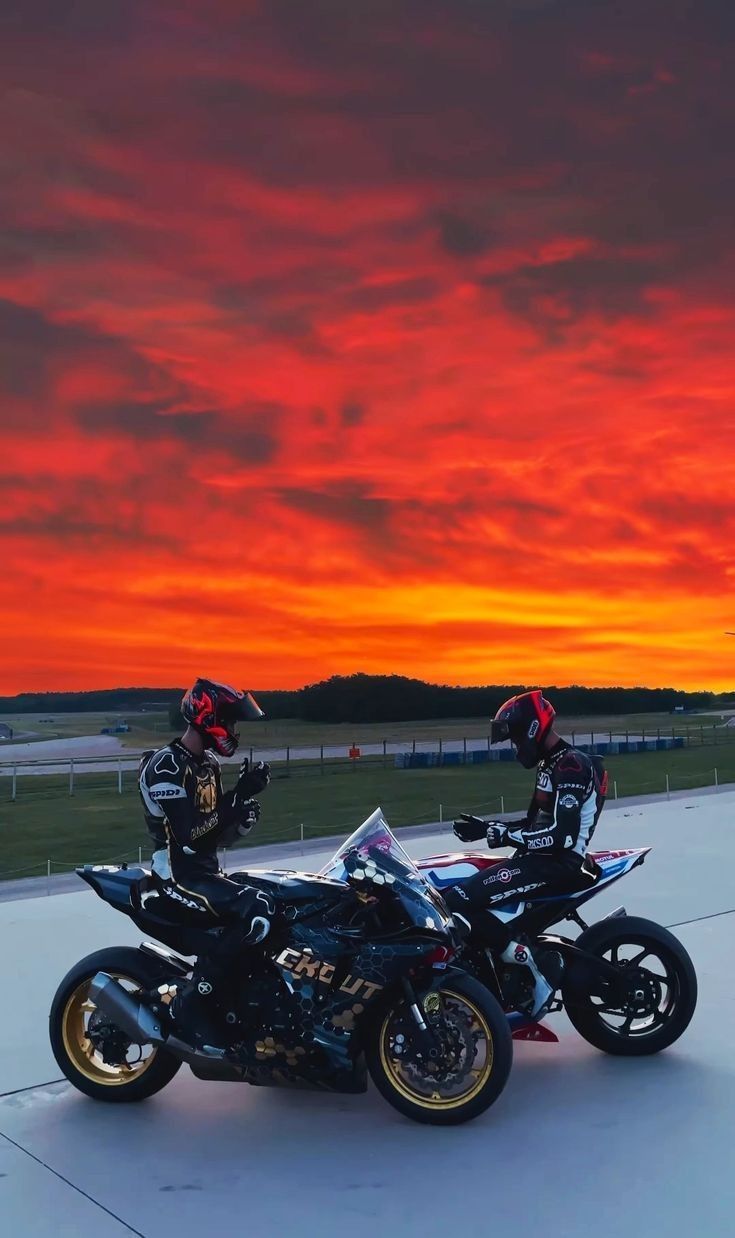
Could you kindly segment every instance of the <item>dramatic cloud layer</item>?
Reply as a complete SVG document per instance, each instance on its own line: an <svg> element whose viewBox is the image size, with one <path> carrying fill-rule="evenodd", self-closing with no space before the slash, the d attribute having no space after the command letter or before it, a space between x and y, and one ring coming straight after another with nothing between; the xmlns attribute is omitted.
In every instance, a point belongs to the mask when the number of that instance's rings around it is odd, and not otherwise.
<svg viewBox="0 0 735 1238"><path fill-rule="evenodd" d="M723 1L598 4L591 0L311 0L208 0L23 1L0 15L0 437L3 691L183 680L200 670L255 684L287 687L337 671L401 671L440 680L733 685L735 643L721 634L735 623L735 348L735 165L732 156L735 9Z"/></svg>

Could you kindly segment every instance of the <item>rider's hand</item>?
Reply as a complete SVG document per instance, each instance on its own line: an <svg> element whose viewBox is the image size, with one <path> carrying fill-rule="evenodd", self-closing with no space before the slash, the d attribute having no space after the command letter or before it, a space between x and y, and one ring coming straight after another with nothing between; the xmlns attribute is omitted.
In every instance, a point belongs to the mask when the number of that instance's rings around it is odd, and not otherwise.
<svg viewBox="0 0 735 1238"><path fill-rule="evenodd" d="M247 758L242 762L236 788L237 795L242 800L247 800L265 790L271 779L271 769L270 764L261 761L251 766Z"/></svg>
<svg viewBox="0 0 735 1238"><path fill-rule="evenodd" d="M507 845L508 826L501 822L495 821L486 824L486 833L488 846L490 849Z"/></svg>
<svg viewBox="0 0 735 1238"><path fill-rule="evenodd" d="M242 817L237 827L237 834L241 836L247 835L257 823L261 814L261 807L259 802L255 799L246 800L242 805Z"/></svg>
<svg viewBox="0 0 735 1238"><path fill-rule="evenodd" d="M463 842L471 842L480 840L485 838L487 829L487 823L484 819L468 814L462 814L453 822L453 830L456 836Z"/></svg>

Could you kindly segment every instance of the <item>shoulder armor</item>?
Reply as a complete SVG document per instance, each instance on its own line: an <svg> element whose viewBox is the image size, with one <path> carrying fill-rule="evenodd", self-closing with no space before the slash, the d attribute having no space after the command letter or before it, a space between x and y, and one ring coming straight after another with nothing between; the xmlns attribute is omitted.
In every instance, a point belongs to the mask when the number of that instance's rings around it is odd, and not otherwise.
<svg viewBox="0 0 735 1238"><path fill-rule="evenodd" d="M155 782L164 780L169 781L183 782L184 775L187 765L186 760L178 749L174 750L173 745L169 744L150 754L146 768L146 777L148 782Z"/></svg>

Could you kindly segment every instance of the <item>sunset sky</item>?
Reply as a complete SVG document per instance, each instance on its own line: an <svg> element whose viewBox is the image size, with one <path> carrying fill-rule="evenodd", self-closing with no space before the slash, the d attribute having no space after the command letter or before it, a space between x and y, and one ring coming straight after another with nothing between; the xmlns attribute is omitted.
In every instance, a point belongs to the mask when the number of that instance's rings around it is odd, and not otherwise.
<svg viewBox="0 0 735 1238"><path fill-rule="evenodd" d="M735 682L735 573L735 5L711 0L441 0L9 0L0 14L0 547L0 692L184 682L201 672L249 686L286 687L353 670L406 673L437 681L672 685L726 689Z"/></svg>

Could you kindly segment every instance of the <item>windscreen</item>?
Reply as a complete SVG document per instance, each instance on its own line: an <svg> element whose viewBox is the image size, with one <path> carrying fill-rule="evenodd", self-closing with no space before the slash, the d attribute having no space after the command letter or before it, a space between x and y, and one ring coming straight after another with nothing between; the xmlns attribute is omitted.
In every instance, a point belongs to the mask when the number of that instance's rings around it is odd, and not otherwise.
<svg viewBox="0 0 735 1238"><path fill-rule="evenodd" d="M391 887L401 899L405 909L415 924L444 933L451 922L451 918L443 903L431 886L427 883L411 859L394 836L380 809L376 811L343 843L331 860L321 871L321 875L346 882L351 874L344 860L352 854L365 861L371 861L380 875L392 877Z"/></svg>

